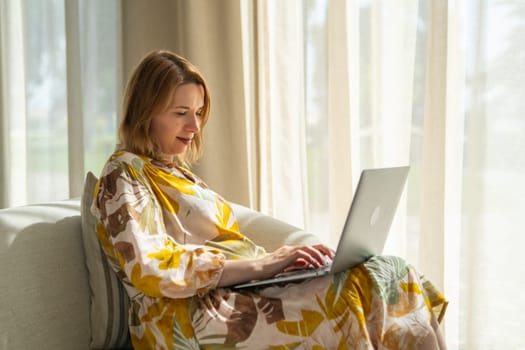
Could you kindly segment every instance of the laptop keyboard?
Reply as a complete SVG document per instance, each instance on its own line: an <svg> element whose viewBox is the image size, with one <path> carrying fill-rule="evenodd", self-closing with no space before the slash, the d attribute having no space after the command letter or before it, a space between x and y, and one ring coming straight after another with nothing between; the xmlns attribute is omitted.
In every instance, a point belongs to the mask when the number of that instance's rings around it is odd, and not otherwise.
<svg viewBox="0 0 525 350"><path fill-rule="evenodd" d="M322 266L318 268L311 268L295 270L290 271L282 272L274 276L277 277L283 277L290 276L307 273L314 271L329 271L331 267L331 262L330 262L326 265Z"/></svg>

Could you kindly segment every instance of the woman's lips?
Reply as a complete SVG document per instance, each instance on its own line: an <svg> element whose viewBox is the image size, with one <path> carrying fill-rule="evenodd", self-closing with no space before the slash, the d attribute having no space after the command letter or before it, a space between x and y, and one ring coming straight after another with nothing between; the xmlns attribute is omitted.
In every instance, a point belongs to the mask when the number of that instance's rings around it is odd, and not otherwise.
<svg viewBox="0 0 525 350"><path fill-rule="evenodd" d="M176 138L184 144L187 145L191 144L192 138L188 138L178 137Z"/></svg>

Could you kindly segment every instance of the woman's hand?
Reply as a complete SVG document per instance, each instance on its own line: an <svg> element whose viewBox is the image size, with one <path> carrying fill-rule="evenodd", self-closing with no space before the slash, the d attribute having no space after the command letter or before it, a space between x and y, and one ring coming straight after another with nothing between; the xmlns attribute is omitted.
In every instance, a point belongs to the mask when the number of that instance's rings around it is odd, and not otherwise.
<svg viewBox="0 0 525 350"><path fill-rule="evenodd" d="M310 268L315 268L316 266L312 264L307 260L302 258L298 258L293 264L289 266L284 269L285 272ZM334 254L333 250L323 245L319 244L320 245L314 245L313 247L322 253L323 257L322 266L329 264L333 260Z"/></svg>
<svg viewBox="0 0 525 350"><path fill-rule="evenodd" d="M329 248L321 244L310 246L283 246L267 256L273 258L279 267L283 265L278 263L281 259L285 265L271 276L284 271L300 270L310 268L318 268L326 265L328 261L332 260L334 255L333 251Z"/></svg>
<svg viewBox="0 0 525 350"><path fill-rule="evenodd" d="M317 268L326 265L327 261L332 259L334 254L332 250L324 245L320 244L317 245L283 246L259 259L251 260L226 260L223 272L218 284L219 287L231 285L252 280L266 279L272 277L281 272L309 268Z"/></svg>

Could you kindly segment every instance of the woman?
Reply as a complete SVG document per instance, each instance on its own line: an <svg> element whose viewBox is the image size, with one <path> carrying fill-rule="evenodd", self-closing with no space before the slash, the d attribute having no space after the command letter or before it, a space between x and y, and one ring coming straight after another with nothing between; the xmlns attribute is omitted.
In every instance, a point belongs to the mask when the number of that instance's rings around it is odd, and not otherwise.
<svg viewBox="0 0 525 350"><path fill-rule="evenodd" d="M282 271L323 265L334 253L325 245L282 247L269 254L240 232L229 204L189 170L188 166L199 157L202 146L202 133L210 113L210 96L204 79L194 66L182 57L167 51L155 51L146 56L136 68L128 84L125 96L119 148L110 158L102 171L92 210L99 220L97 235L113 267L125 286L130 298L130 331L134 349L195 349L199 348L262 349L369 349L381 347L400 349L418 348L437 349L444 348L434 312L446 304L442 295L410 266L395 257L375 257L349 271L285 286L235 292L227 287L240 282L270 277Z"/></svg>

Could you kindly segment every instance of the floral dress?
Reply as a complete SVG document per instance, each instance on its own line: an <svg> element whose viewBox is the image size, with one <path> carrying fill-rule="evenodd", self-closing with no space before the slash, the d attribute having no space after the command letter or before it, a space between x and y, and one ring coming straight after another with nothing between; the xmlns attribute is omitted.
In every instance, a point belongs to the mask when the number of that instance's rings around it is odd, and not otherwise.
<svg viewBox="0 0 525 350"><path fill-rule="evenodd" d="M217 287L226 259L251 259L263 256L267 252L239 231L238 223L228 203L188 170L178 166L168 167L147 157L121 151L113 154L105 165L96 188L92 211L98 218L97 236L113 268L124 285L130 298L129 327L134 349L430 349L440 349L444 347L438 325L446 304L444 297L419 272L398 257L377 256L344 273L307 280L303 282L241 291Z"/></svg>

